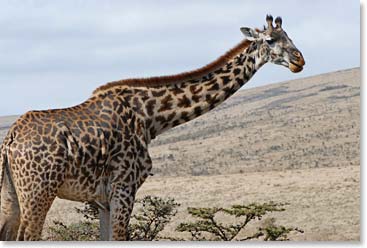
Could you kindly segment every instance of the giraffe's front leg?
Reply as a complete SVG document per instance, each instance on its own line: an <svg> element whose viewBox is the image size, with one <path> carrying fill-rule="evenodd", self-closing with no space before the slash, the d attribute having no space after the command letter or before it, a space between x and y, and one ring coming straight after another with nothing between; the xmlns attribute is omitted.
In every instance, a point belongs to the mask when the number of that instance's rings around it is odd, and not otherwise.
<svg viewBox="0 0 367 248"><path fill-rule="evenodd" d="M99 212L100 228L100 239L101 241L105 241L109 240L110 221L110 212L108 208L99 208Z"/></svg>
<svg viewBox="0 0 367 248"><path fill-rule="evenodd" d="M136 190L134 185L130 185L124 183L116 185L112 185L111 189L110 212L110 227L109 240L129 240L128 225L130 220L130 216L133 208L135 197Z"/></svg>
<svg viewBox="0 0 367 248"><path fill-rule="evenodd" d="M98 200L89 203L93 206L93 207L98 209L99 216L100 232L100 240L103 241L107 241L109 240L110 220L110 216L109 203L105 201L96 201Z"/></svg>

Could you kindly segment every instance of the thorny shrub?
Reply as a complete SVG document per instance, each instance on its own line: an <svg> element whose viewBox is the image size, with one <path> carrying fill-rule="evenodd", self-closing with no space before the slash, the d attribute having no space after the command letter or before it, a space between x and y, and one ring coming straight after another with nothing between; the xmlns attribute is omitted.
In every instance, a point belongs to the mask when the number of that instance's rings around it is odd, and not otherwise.
<svg viewBox="0 0 367 248"><path fill-rule="evenodd" d="M271 202L262 204L253 203L246 205L234 205L229 208L196 208L188 207L188 212L195 221L181 223L176 227L176 231L191 234L190 240L203 241L239 241L250 240L279 241L289 240L288 233L295 232L303 233L303 231L297 228L281 226L276 225L274 218L267 219L262 227L259 227L250 235L244 237L243 232L253 220L261 220L267 213L274 212L285 211L284 204L279 204ZM129 234L130 240L137 241L166 240L185 241L181 238L159 236L159 234L176 214L179 204L172 198L164 199L159 197L147 196L142 199L136 200L135 209L134 213L131 217L129 228ZM84 215L85 220L68 225L55 221L54 226L50 227L48 240L72 240L76 241L99 240L98 206L92 204L85 204L84 208L75 210ZM221 214L229 215L236 220L231 224L225 224L219 221L217 215Z"/></svg>

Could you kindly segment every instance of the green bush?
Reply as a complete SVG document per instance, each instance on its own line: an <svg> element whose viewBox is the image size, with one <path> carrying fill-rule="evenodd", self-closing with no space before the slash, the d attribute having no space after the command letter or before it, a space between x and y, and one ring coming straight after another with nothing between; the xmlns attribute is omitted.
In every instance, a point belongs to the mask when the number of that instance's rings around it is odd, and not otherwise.
<svg viewBox="0 0 367 248"><path fill-rule="evenodd" d="M136 201L138 208L135 215L134 213L131 218L131 223L129 227L130 233L130 240L150 241L152 240L161 239L158 235L164 228L165 226L177 212L176 208L180 205L173 200L175 199L169 198L167 200L157 197L147 196L141 200Z"/></svg>
<svg viewBox="0 0 367 248"><path fill-rule="evenodd" d="M62 222L54 221L54 226L51 226L49 232L50 233L47 240L56 241L94 241L99 240L99 226L98 222L82 221L68 225L63 224Z"/></svg>
<svg viewBox="0 0 367 248"><path fill-rule="evenodd" d="M135 203L135 212L131 217L129 228L130 240L152 240L159 239L158 234L177 212L176 208L180 205L175 200L170 198L166 199L163 199L159 197L147 196L142 199L137 199ZM58 221L54 221L54 225L50 227L48 240L70 241L72 240L76 241L99 240L99 235L98 208L96 204L86 203L82 209L76 208L76 211L84 216L85 220L68 225L66 225Z"/></svg>
<svg viewBox="0 0 367 248"><path fill-rule="evenodd" d="M274 221L263 227L258 228L257 231L249 236L240 237L240 232L244 230L252 220L261 220L263 216L270 212L279 211L285 211L284 204L278 204L271 202L262 204L252 203L248 205L234 205L229 208L188 208L188 213L197 220L194 222L188 222L182 223L175 229L180 232L189 232L191 235L191 240L204 241L230 241L235 240L239 241L259 239L260 237L264 236L263 240L266 241L271 240L276 241L288 240L287 236L291 231L304 232L296 228L290 228L275 225ZM236 224L224 224L218 221L216 217L220 212L236 218Z"/></svg>
<svg viewBox="0 0 367 248"><path fill-rule="evenodd" d="M181 232L187 232L191 234L190 240L227 241L239 241L261 239L265 241L281 241L288 240L288 234L292 232L304 232L296 228L280 226L276 225L274 218L267 219L262 227L257 228L251 235L245 236L242 233L252 220L261 220L267 213L281 211L285 211L284 204L278 204L271 202L262 204L253 203L248 205L234 205L229 208L188 208L188 213L196 220L192 222L183 222L177 226L176 231ZM159 197L147 196L142 199L136 200L135 209L134 213L131 217L129 228L129 234L130 240L137 241L166 240L183 240L183 239L172 237L165 237L158 235L170 221L172 217L176 215L179 204L172 198L164 199ZM50 227L48 240L80 241L95 240L99 240L98 207L94 204L87 204L81 209L76 209L78 213L84 214L85 220L70 225L66 225L60 222L54 222L54 226ZM223 214L231 216L229 219L234 219L234 224L224 224L217 220L218 214Z"/></svg>

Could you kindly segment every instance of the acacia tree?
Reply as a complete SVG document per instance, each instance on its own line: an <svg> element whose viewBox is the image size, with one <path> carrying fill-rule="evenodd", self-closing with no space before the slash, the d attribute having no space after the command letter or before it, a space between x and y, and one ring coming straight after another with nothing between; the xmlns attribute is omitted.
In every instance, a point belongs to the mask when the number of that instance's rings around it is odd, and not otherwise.
<svg viewBox="0 0 367 248"><path fill-rule="evenodd" d="M177 208L179 205L174 199L170 198L165 199L153 196L145 196L144 198L136 200L135 209L134 213L131 217L129 228L129 240L140 240L145 241L162 239L158 235L164 228L166 225L177 212ZM76 208L77 212L83 215L85 220L73 224L67 225L59 221L54 221L54 226L50 227L50 234L48 238L50 240L81 241L90 240L99 240L98 209L97 205L90 203L86 203L83 208Z"/></svg>
<svg viewBox="0 0 367 248"><path fill-rule="evenodd" d="M259 239L266 241L270 241L275 240L279 241L288 240L288 234L292 232L303 232L302 230L295 228L276 225L274 218L270 218L264 225L248 236L243 235L243 231L255 220L261 220L267 213L274 212L285 211L284 204L278 204L272 202L260 204L254 203L246 205L234 205L228 208L196 208L188 207L188 213L196 220L191 222L183 222L177 226L176 231L181 232L189 232L191 235L191 240L232 241L241 241ZM181 238L171 237L165 237L158 235L176 214L179 205L173 198L164 199L159 197L147 196L142 199L136 200L135 210L131 218L131 223L129 226L129 234L130 240L140 241L163 240L185 241ZM96 205L91 204L87 204L81 209L75 209L80 213L84 215L85 220L70 225L66 225L61 222L54 222L54 226L50 228L50 233L49 240L99 240L98 209ZM220 214L230 215L234 220L234 224L222 224L216 216Z"/></svg>
<svg viewBox="0 0 367 248"><path fill-rule="evenodd" d="M235 240L240 241L257 239L264 236L263 240L267 241L270 240L288 240L287 234L294 231L299 232L304 232L300 229L274 225L274 221L263 227L258 228L256 232L249 236L239 237L239 233L245 229L252 220L261 220L263 216L270 212L278 211L285 211L284 204L279 204L271 202L262 204L252 203L248 205L234 205L229 208L188 208L188 213L197 220L193 222L183 222L175 229L180 232L190 232L192 240L205 241L205 240L220 241L230 241ZM237 221L237 224L224 224L218 221L216 217L219 213L223 213L235 217Z"/></svg>

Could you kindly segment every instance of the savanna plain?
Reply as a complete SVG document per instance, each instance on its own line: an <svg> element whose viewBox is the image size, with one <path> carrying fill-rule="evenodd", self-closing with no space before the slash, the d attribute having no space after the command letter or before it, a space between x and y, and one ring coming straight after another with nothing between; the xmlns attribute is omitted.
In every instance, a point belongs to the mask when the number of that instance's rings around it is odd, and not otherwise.
<svg viewBox="0 0 367 248"><path fill-rule="evenodd" d="M171 197L181 204L177 214L162 232L162 235L184 237L185 234L175 232L175 226L189 218L186 207L228 207L234 204L263 203L271 201L281 203L288 203L285 211L272 213L267 218L275 218L278 224L301 228L305 233L295 233L288 236L292 240L323 241L328 240L359 241L360 235L360 68L353 68L296 80L273 84L261 87L241 90L216 109L190 122L169 131L156 138L150 146L150 153L153 160L153 173L138 191L137 199L149 195L166 198ZM43 235L47 237L48 227L56 220L68 224L82 220L83 216L73 209L84 204L60 199L56 199L48 214ZM4 137L8 129L17 116L0 117L0 142ZM260 226L266 219L254 223Z"/></svg>

